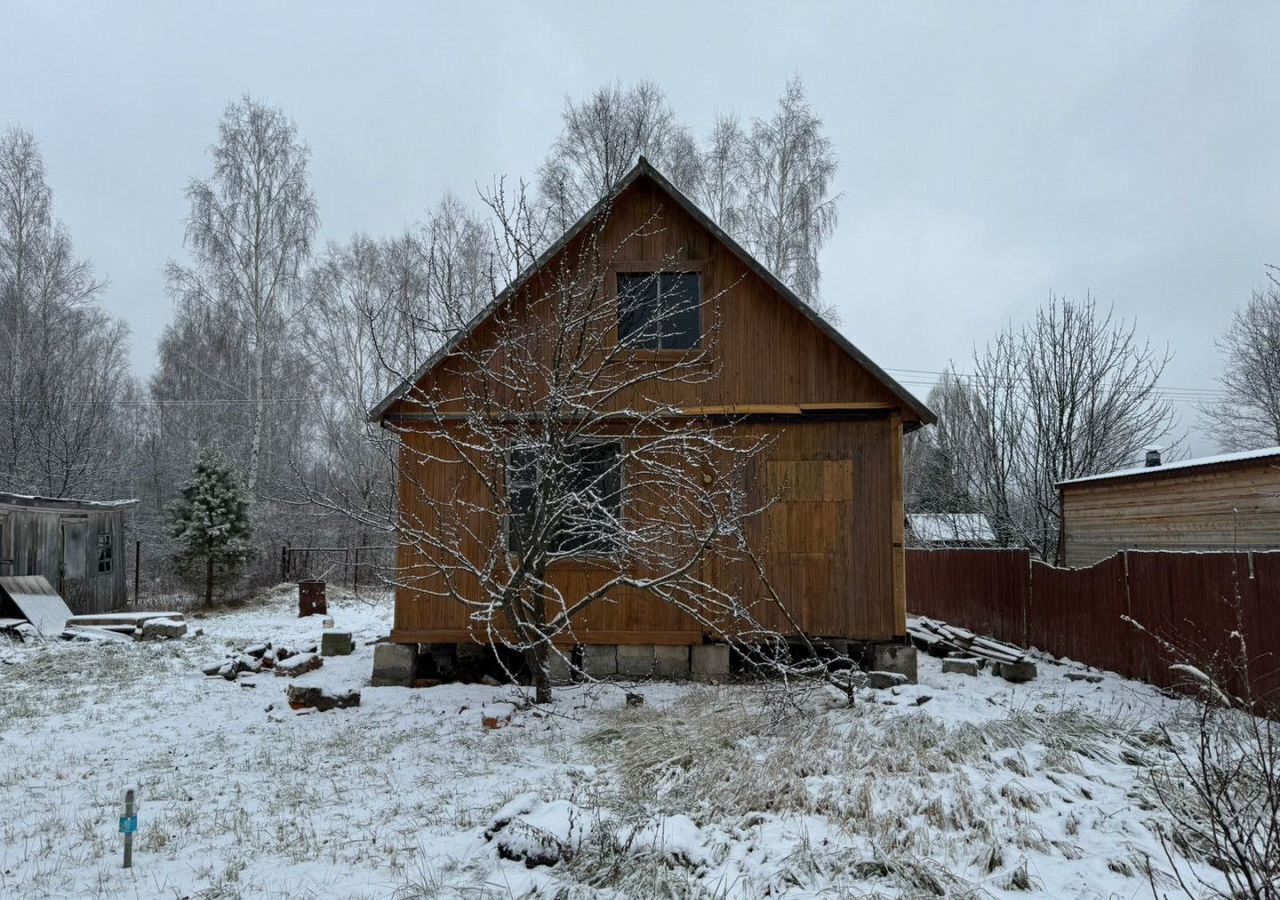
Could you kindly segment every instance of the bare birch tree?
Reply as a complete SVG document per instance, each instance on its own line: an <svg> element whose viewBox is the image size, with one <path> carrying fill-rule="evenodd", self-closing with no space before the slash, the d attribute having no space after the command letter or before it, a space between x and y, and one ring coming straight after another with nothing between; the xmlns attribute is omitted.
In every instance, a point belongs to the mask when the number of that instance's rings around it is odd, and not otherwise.
<svg viewBox="0 0 1280 900"><path fill-rule="evenodd" d="M606 194L630 169L642 154L665 171L675 185L688 192L697 182L699 161L696 145L689 131L678 123L663 91L654 82L642 81L625 89L619 82L600 88L580 103L566 97L561 132L537 174L540 192L561 231Z"/></svg>
<svg viewBox="0 0 1280 900"><path fill-rule="evenodd" d="M598 90L583 101L566 100L562 130L537 176L541 200L555 216L550 240L607 192L643 154L664 171L679 189L697 199L721 227L824 316L835 319L835 308L821 301L819 253L836 228L838 196L831 191L838 164L834 148L807 99L800 78L789 80L773 116L753 119L745 129L734 114L718 116L706 145L701 148L690 130L679 123L660 87L646 80L626 89L617 83Z"/></svg>
<svg viewBox="0 0 1280 900"><path fill-rule="evenodd" d="M933 427L918 429L904 437L904 505L908 513L963 513L979 511L970 491L971 486L965 468L968 452L975 442L970 411L972 400L966 385L952 373L944 373L940 382L931 389L927 399L928 406L938 417Z"/></svg>
<svg viewBox="0 0 1280 900"><path fill-rule="evenodd" d="M1277 267L1268 267L1268 284L1255 292L1245 305L1234 312L1230 328L1215 342L1223 360L1223 370L1218 379L1226 399L1202 407L1201 411L1221 448L1225 450L1253 449L1280 444L1280 281Z"/></svg>
<svg viewBox="0 0 1280 900"><path fill-rule="evenodd" d="M186 190L190 208L185 237L193 258L189 265L170 263L167 273L171 291L179 305L217 311L218 327L231 329L244 343L246 366L244 381L235 387L252 406L248 451L244 466L248 491L253 494L259 483L271 385L277 382L286 344L304 307L300 279L318 223L317 206L307 178L308 149L298 139L295 127L282 112L245 98L228 106L220 122L218 140L211 148L214 165L211 179L193 179Z"/></svg>
<svg viewBox="0 0 1280 900"><path fill-rule="evenodd" d="M742 193L740 240L763 264L810 304L821 308L819 250L833 233L838 220L837 199L831 189L838 165L832 142L824 135L822 120L813 111L806 98L802 82L798 76L789 81L772 118L754 120L750 130L746 160L747 188ZM830 317L832 310L821 310Z"/></svg>
<svg viewBox="0 0 1280 900"><path fill-rule="evenodd" d="M0 372L3 379L0 437L0 481L7 489L55 496L92 495L119 483L125 464L119 451L123 442L119 404L131 390L132 380L128 372L128 327L104 311L97 301L104 284L95 278L87 261L77 257L67 232L53 217L52 198L38 146L30 132L13 128L0 135Z"/></svg>
<svg viewBox="0 0 1280 900"><path fill-rule="evenodd" d="M1008 327L983 349L975 351L973 373L964 380L966 401L959 405L965 446L958 448L968 491L980 511L987 515L1002 542L1032 547L1044 560L1056 558L1061 522L1057 481L1121 468L1134 462L1142 448L1168 432L1174 423L1171 406L1157 393L1158 382L1170 355L1136 336L1136 324L1114 319L1111 310L1102 311L1088 294L1082 302L1054 297L1022 328Z"/></svg>

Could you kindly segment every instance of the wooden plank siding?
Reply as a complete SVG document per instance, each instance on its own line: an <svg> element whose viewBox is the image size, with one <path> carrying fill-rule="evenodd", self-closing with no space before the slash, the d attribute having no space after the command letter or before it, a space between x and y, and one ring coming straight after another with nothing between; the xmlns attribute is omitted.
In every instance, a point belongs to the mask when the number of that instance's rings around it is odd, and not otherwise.
<svg viewBox="0 0 1280 900"><path fill-rule="evenodd" d="M707 559L700 577L741 598L761 625L786 635L797 630L773 598L777 597L800 628L810 635L835 638L890 639L905 634L905 610L895 608L893 464L890 420L835 420L789 423L742 423L733 430L744 442L768 435L774 440L755 461L753 504L777 499L748 529L749 544L760 549L769 584L761 584L755 567L714 557ZM473 633L466 606L438 596L443 574L417 546L400 546L393 641L426 643L484 639L483 633ZM703 642L705 629L686 615L638 590L622 589L578 616L570 643L694 644ZM459 468L437 463L418 467L401 482L401 514L416 528L436 528L425 495L482 508L492 505L482 481ZM550 580L565 597L582 596L611 574L606 562L564 561L553 566ZM446 442L414 431L404 435L406 461L428 451L439 459L450 452ZM474 551L496 538L501 524L496 516L477 515L470 524ZM456 586L468 599L480 599L479 586L462 580ZM624 498L624 515L634 512L634 498Z"/></svg>
<svg viewBox="0 0 1280 900"><path fill-rule="evenodd" d="M918 413L800 312L653 182L641 177L617 196L599 241L611 256L600 304L616 304L616 272L694 268L702 278L703 332L709 339L706 381L653 383L615 397L608 410L671 408L673 418L730 417L734 434L746 440L767 434L773 441L757 461L756 490L777 493L779 502L750 526L751 541L763 551L769 582L804 631L825 638L891 639L905 635L905 566L902 548L901 432L919 424ZM439 412L462 414L466 380L485 377L468 366L477 353L493 352L500 368L503 337L531 331L527 316L544 314L552 304L535 302L550 280L535 274L511 300L467 334L459 353L444 358L386 412L385 421L402 433L400 515L419 529L438 527L421 496L454 497L482 509L492 506L481 481L447 462L417 463L420 453L447 456L447 442L424 435L423 416L437 419L429 428L466 427ZM575 619L575 633L564 640L581 643L694 644L704 640L704 629L678 611L636 591L621 590ZM465 606L431 595L443 574L418 548L400 547L393 642L451 642L472 639ZM712 557L702 577L749 602L763 624L786 634L796 629L773 603L754 569ZM606 576L599 562L557 563L550 580L567 596L581 595ZM627 366L660 365L684 351L635 351L624 361ZM474 524L476 543L494 540L497 517L479 514ZM567 244L545 268L552 271L560 257L579 258L590 230ZM433 411L420 401L423 394L433 397ZM495 408L511 409L500 397Z"/></svg>
<svg viewBox="0 0 1280 900"><path fill-rule="evenodd" d="M1273 458L1214 466L1206 470L1190 469L1063 485L1063 564L1073 567L1086 566L1124 549L1196 551L1263 550L1280 548L1280 469Z"/></svg>
<svg viewBox="0 0 1280 900"><path fill-rule="evenodd" d="M620 394L609 407L620 410L656 404L688 409L692 412L756 407L751 412L787 412L804 405L817 412L824 403L879 412L899 407L902 401L791 305L779 299L771 288L652 183L641 179L619 196L599 242L606 247L622 242L610 256L613 273L664 262L674 268L697 264L702 277L704 333L716 328L718 335L711 353L716 369L714 378L702 383L647 383L642 398L633 393ZM469 353L492 349L504 334L528 331L522 324L529 297L548 287L550 277L536 278L503 310L481 323L465 342ZM419 389L447 399L459 397L470 368L466 359L447 358L420 382ZM673 358L672 351L633 351L628 362L635 365L649 365ZM388 419L423 412L412 393L392 407ZM616 284L610 274L601 303L616 304ZM580 255L585 236L565 248L563 254ZM532 304L541 313L549 312L550 304Z"/></svg>

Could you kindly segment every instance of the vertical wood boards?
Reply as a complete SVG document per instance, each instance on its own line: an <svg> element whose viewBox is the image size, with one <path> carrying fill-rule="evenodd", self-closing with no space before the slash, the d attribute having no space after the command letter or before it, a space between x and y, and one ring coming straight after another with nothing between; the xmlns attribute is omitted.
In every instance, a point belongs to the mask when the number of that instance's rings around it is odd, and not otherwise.
<svg viewBox="0 0 1280 900"><path fill-rule="evenodd" d="M786 634L799 627L814 636L885 640L905 633L905 623L894 607L894 498L892 424L887 416L879 419L744 423L734 430L744 442L767 436L773 441L756 461L752 503L776 502L748 525L748 538L765 568L769 586L762 585L754 566L713 556L704 565L703 578L747 602L762 625ZM399 573L393 640L425 642L467 640L470 626L467 607L440 596L444 575L424 547L405 544L399 548ZM621 589L577 618L573 640L579 643L699 643L704 630L687 615L639 590ZM491 502L480 479L447 462L447 442L410 431L402 453L401 510L411 526L433 532L443 526L433 516L421 492L482 509ZM610 571L599 561L557 563L550 578L568 602L600 584ZM457 536L460 547L473 540L472 549L494 539L502 525L496 515L476 514L467 537ZM480 597L478 586L454 575L461 593ZM436 461L413 466L418 454L430 454ZM774 600L781 601L794 624Z"/></svg>
<svg viewBox="0 0 1280 900"><path fill-rule="evenodd" d="M1063 486L1063 562L1069 566L1087 566L1121 550L1266 550L1280 548L1280 471L1274 459L1260 459L1200 470L1187 470Z"/></svg>

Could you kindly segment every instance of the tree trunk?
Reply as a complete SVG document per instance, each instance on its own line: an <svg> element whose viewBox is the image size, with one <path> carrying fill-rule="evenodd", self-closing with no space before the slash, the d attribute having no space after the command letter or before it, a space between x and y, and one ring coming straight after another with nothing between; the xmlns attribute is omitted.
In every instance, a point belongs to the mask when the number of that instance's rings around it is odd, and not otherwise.
<svg viewBox="0 0 1280 900"><path fill-rule="evenodd" d="M208 555L207 559L205 597L204 601L206 608L212 608L213 604L214 563L212 555Z"/></svg>
<svg viewBox="0 0 1280 900"><path fill-rule="evenodd" d="M262 436L265 418L264 372L263 353L260 343L254 349L254 409L250 455L247 480L247 489L251 495L255 493L259 476L262 447Z"/></svg>
<svg viewBox="0 0 1280 900"><path fill-rule="evenodd" d="M548 668L548 663L550 652L548 644L544 640L525 650L526 661L530 669L531 677L535 691L535 704L546 704L552 702L552 688Z"/></svg>

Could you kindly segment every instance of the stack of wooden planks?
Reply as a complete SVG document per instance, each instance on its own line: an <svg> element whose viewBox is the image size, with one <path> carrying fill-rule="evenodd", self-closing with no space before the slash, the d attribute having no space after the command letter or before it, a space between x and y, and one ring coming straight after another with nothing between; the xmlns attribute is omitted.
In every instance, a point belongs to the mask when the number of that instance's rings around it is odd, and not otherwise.
<svg viewBox="0 0 1280 900"><path fill-rule="evenodd" d="M993 664L1033 662L1021 648L986 637L979 636L968 630L925 617L910 617L907 622L908 633L916 648L935 656L944 657L950 654L957 654L982 658Z"/></svg>

